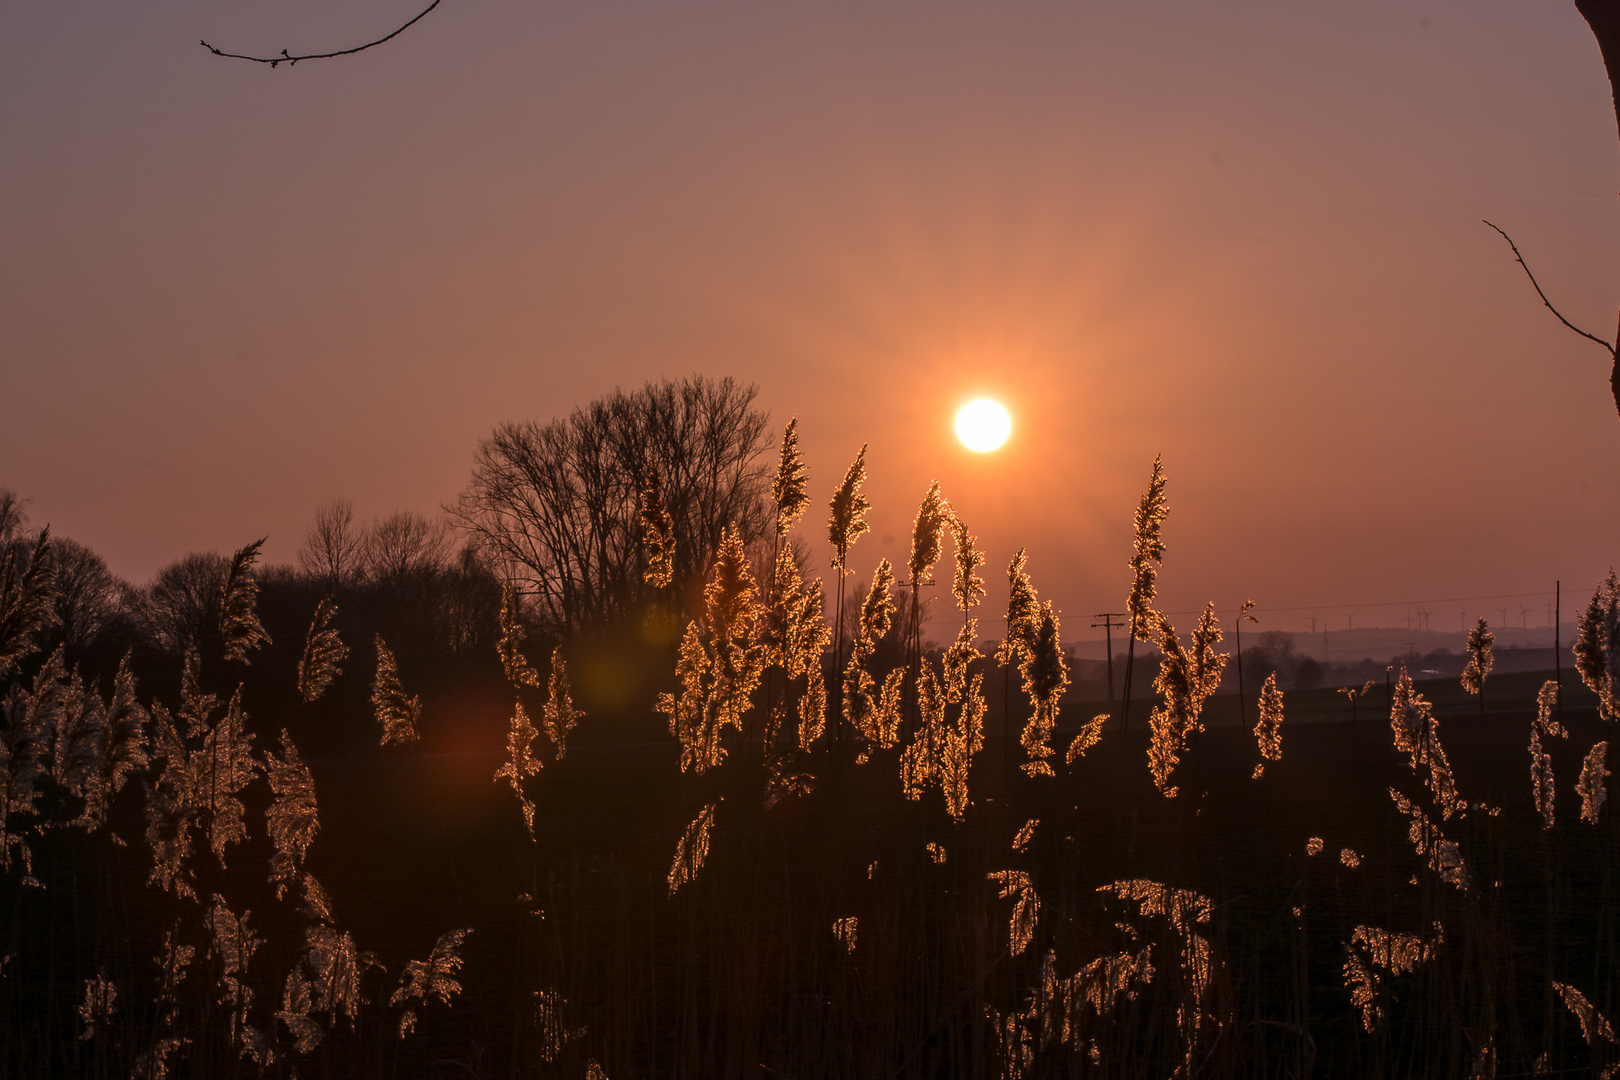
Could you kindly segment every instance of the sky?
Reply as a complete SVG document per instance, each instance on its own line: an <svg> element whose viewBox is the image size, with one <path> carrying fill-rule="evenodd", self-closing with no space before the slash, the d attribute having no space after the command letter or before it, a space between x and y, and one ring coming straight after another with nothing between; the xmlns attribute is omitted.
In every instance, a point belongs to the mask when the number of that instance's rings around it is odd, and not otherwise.
<svg viewBox="0 0 1620 1080"><path fill-rule="evenodd" d="M0 481L28 499L31 520L92 546L135 583L190 550L231 550L264 534L270 561L291 561L316 507L347 496L363 518L451 503L467 482L476 444L502 420L550 419L614 390L696 373L753 382L776 427L797 415L816 502L803 531L824 556L826 499L865 443L874 529L850 555L861 576L881 557L904 561L917 502L935 479L989 554L993 580L1022 545L1038 590L1072 620L1122 608L1133 510L1160 453L1169 478L1161 604L1171 612L1257 600L1265 628L1304 629L1308 617L1376 625L1427 603L1438 627L1518 601L1539 621L1559 579L1568 611L1616 561L1620 437L1603 350L1557 325L1486 218L1510 232L1561 312L1601 336L1612 334L1620 295L1620 141L1598 47L1571 3L1088 2L1084 0L610 0L450 0L388 45L348 58L271 68L209 55L199 38L232 52L324 51L377 37L418 12L420 0L56 1L0 6ZM980 395L1004 401L1016 426L1004 450L976 456L953 439L954 410Z"/></svg>

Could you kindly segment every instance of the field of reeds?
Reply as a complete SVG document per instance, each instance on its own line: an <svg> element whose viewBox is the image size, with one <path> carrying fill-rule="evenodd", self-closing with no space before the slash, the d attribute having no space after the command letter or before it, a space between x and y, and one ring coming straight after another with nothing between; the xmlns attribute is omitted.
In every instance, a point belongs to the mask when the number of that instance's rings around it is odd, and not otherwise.
<svg viewBox="0 0 1620 1080"><path fill-rule="evenodd" d="M1613 1076L1620 1047L1610 1021L1620 989L1620 837L1606 797L1606 750L1620 676L1620 582L1597 583L1563 673L1492 674L1490 628L1477 625L1463 677L1417 684L1399 667L1378 683L1300 690L1250 672L1249 698L1219 692L1229 659L1215 610L1180 628L1155 608L1168 500L1157 461L1135 517L1135 553L1120 578L1132 627L1122 701L1076 700L1057 618L1019 553L1009 565L1007 616L982 612L984 560L936 484L923 498L907 565L880 562L862 589L849 588L851 550L866 528L859 456L830 500L830 577L806 580L788 537L811 502L789 425L772 494L775 540L763 554L729 532L689 597L671 580L673 534L655 478L641 498L644 575L663 598L645 618L680 633L633 650L658 696L590 715L577 708L568 647L540 641L508 586L483 649L449 657L391 648L382 624L345 623L342 599L305 589L261 598L255 543L224 569L209 646L71 664L66 649L44 650L55 587L49 534L8 548L0 565L0 901L0 1076L1123 1077ZM937 573L955 600L943 648L923 641L919 591ZM979 620L1006 633L986 643Z"/></svg>

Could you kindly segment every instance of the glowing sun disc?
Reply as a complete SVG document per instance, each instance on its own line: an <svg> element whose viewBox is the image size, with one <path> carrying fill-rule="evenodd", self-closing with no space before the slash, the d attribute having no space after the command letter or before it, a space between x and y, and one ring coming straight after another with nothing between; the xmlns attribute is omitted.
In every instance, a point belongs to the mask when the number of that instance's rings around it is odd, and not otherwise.
<svg viewBox="0 0 1620 1080"><path fill-rule="evenodd" d="M1008 438L1011 428L1011 421L1007 411L999 404L986 398L970 402L959 411L955 423L955 431L962 443L970 449L979 452L988 452L999 448Z"/></svg>

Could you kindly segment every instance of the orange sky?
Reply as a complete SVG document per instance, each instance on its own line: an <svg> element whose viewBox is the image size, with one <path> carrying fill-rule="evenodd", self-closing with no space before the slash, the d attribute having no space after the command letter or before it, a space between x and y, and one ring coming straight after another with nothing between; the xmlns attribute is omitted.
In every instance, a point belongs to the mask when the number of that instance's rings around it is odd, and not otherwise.
<svg viewBox="0 0 1620 1080"><path fill-rule="evenodd" d="M819 507L809 533L823 544L820 509L860 443L868 442L874 529L851 556L863 576L880 555L902 560L914 506L935 477L989 550L995 575L1023 544L1039 589L1071 615L1120 608L1131 514L1157 452L1171 477L1164 602L1172 610L1255 597L1284 629L1304 626L1287 608L1551 591L1587 592L1615 559L1619 438L1603 353L1555 324L1482 216L1509 229L1566 315L1602 335L1616 325L1620 145L1600 56L1572 3L1419 3L735 2L450 1L394 43L361 56L276 70L209 57L197 38L248 51L346 46L410 17L417 0L264 3L61 1L0 9L0 367L5 385L0 482L30 497L33 520L90 544L135 581L188 550L233 548L268 532L271 560L290 560L315 505L346 494L363 516L438 506L463 487L476 441L502 419L555 416L613 388L696 372L757 382L777 425L797 413ZM954 407L979 394L1003 399L1017 426L1005 452L976 458L951 439Z"/></svg>

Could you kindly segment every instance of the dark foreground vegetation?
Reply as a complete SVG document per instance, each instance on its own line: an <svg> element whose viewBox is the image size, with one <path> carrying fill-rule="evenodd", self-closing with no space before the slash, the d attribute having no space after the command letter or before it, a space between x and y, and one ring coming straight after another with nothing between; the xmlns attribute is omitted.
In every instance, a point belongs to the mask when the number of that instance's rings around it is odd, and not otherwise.
<svg viewBox="0 0 1620 1080"><path fill-rule="evenodd" d="M1183 632L1154 607L1166 503L1158 462L1136 515L1121 700L1087 700L1072 682L1057 615L1015 555L1002 641L979 641L983 556L935 485L919 507L910 560L850 588L849 548L865 530L859 455L829 505L834 574L825 596L790 531L809 502L790 423L773 477L730 455L748 512L713 528L690 484L665 456L631 461L638 484L596 462L603 496L587 516L619 584L584 594L560 583L595 572L580 548L537 548L527 571L556 592L531 604L488 516L458 553L441 526L403 514L357 530L342 503L321 511L297 569L258 569L256 543L227 556L189 556L140 589L112 582L93 631L73 603L94 561L0 505L0 1076L1121 1077L1612 1076L1620 1062L1611 1016L1620 993L1620 836L1606 797L1607 732L1620 706L1620 580L1593 594L1564 673L1493 673L1491 632L1478 624L1460 677L1415 684L1400 667L1342 688L1245 649L1247 696L1218 692L1233 681L1213 607ZM951 539L951 644L925 643L921 596ZM566 425L503 434L562 450L598 445ZM578 432L658 415L626 407L576 416ZM502 496L533 503L544 470L505 476ZM647 392L677 432L687 398ZM501 512L477 484L463 519ZM576 474L557 490L594 490Z"/></svg>

